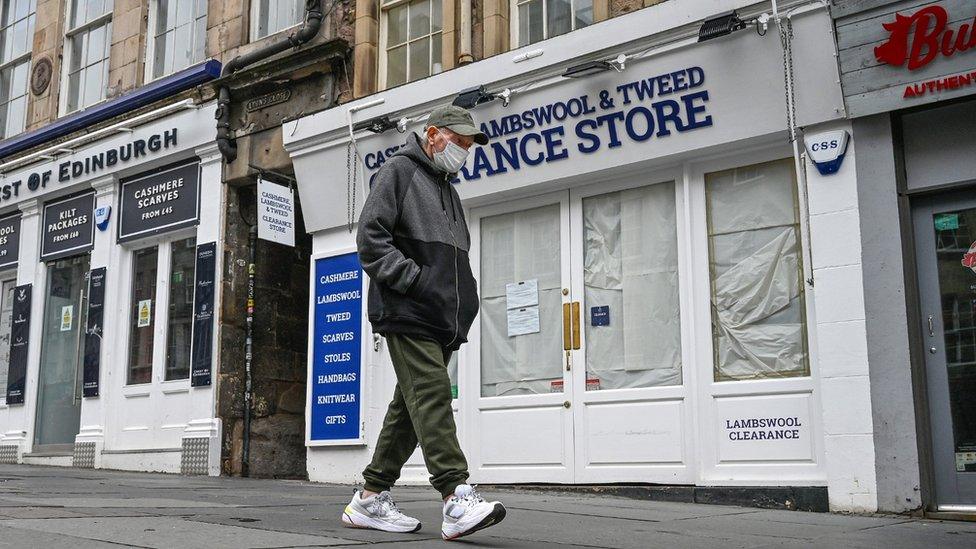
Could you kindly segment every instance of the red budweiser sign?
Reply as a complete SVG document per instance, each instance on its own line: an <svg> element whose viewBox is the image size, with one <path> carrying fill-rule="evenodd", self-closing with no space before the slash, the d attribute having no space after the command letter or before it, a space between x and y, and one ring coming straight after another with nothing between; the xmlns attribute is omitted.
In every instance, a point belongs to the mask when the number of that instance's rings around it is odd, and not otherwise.
<svg viewBox="0 0 976 549"><path fill-rule="evenodd" d="M970 23L964 23L952 28L948 24L949 16L945 8L935 5L921 9L908 17L897 13L894 21L882 25L891 34L886 41L874 49L875 57L879 62L895 66L907 66L908 70L914 70L924 67L939 56L949 57L976 47L976 18Z"/></svg>

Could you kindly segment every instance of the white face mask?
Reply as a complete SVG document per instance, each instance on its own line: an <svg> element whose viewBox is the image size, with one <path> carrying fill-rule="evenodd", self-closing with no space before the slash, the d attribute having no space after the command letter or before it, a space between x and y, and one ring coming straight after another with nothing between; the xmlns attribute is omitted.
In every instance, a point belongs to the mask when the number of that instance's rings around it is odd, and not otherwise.
<svg viewBox="0 0 976 549"><path fill-rule="evenodd" d="M469 151L451 141L442 132L442 136L448 142L444 150L439 152L433 152L433 162L440 168L449 173L457 173L464 165L468 156Z"/></svg>

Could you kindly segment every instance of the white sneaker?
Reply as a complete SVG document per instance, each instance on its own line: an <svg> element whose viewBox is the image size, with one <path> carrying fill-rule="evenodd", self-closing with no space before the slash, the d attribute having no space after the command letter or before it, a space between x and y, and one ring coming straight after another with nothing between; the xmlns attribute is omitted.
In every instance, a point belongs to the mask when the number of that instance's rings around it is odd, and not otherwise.
<svg viewBox="0 0 976 549"><path fill-rule="evenodd" d="M464 484L457 487L454 495L445 503L443 513L442 536L444 540L450 541L467 535L496 524L502 521L506 514L506 509L499 501L488 502L483 499L472 486Z"/></svg>
<svg viewBox="0 0 976 549"><path fill-rule="evenodd" d="M374 529L389 532L406 533L418 531L421 527L421 522L400 512L389 491L385 491L379 494L366 498L361 497L362 492L357 489L351 501L345 508L341 518L343 523L350 527Z"/></svg>

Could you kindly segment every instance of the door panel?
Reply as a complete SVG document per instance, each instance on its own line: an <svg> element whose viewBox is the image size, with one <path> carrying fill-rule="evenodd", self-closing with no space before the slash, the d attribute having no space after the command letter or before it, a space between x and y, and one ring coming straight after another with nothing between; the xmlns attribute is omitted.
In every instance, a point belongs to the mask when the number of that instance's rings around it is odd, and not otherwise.
<svg viewBox="0 0 976 549"><path fill-rule="evenodd" d="M472 472L479 482L522 482L528 478L540 482L573 482L573 448L572 389L563 342L563 303L569 303L568 193L558 193L510 205L503 205L476 212L471 221L473 247L471 256L477 260L481 306L479 321L471 336L472 348L469 356L478 358L478 375L472 375L462 398L471 414Z"/></svg>
<svg viewBox="0 0 976 549"><path fill-rule="evenodd" d="M85 323L86 303L84 296L87 287L88 255L53 261L47 268L47 279L42 332L42 341L34 440L35 451L68 450L72 448L80 427L80 412L82 393L82 380L81 371L83 350L81 343L82 327Z"/></svg>
<svg viewBox="0 0 976 549"><path fill-rule="evenodd" d="M938 505L976 505L976 398L976 310L976 200L936 197L918 202L914 210L914 217L923 333L922 337L926 362L936 496Z"/></svg>
<svg viewBox="0 0 976 549"><path fill-rule="evenodd" d="M582 346L573 352L573 377L575 425L575 483L632 481L636 478L663 483L690 483L694 481L690 457L692 429L683 377L682 312L679 278L680 255L678 235L681 215L678 187L674 182L635 186L633 180L613 184L571 192L573 299L581 299Z"/></svg>

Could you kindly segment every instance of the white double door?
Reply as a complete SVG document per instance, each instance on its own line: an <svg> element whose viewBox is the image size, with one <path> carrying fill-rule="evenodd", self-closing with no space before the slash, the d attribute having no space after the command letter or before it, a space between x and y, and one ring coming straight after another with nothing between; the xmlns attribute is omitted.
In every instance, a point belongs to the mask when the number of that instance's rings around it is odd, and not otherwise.
<svg viewBox="0 0 976 549"><path fill-rule="evenodd" d="M681 283L686 256L681 184L670 181L638 185L633 180L549 194L473 210L470 217L472 239L471 262L479 283L481 306L462 365L460 404L473 481L497 483L534 482L575 483L634 481L670 483L694 483L693 420L682 358L689 339L681 319L691 317Z"/></svg>

